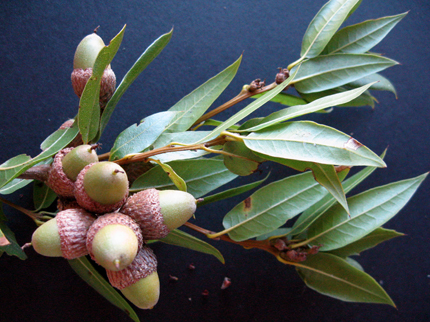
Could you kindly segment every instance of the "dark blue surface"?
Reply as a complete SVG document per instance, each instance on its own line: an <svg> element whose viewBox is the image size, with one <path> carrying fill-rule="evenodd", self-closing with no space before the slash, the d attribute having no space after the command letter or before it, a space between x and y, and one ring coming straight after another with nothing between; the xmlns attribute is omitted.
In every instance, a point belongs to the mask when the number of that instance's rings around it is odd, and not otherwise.
<svg viewBox="0 0 430 322"><path fill-rule="evenodd" d="M122 1L105 3L94 1L21 1L3 0L1 4L0 47L0 112L0 163L20 153L38 154L40 142L66 119L75 115L79 103L69 83L74 51L79 40L100 24L99 34L107 42L127 23L124 40L112 66L119 80L150 43L174 26L173 37L169 45L138 79L121 100L101 141L106 153L116 137L124 128L150 114L167 109L184 96L232 63L243 53L242 65L231 85L214 105L218 105L238 93L243 85L258 77L272 82L277 67L285 67L299 57L301 40L308 24L325 1ZM213 257L166 245L155 245L154 249L160 262L161 296L159 304L151 311L136 310L143 321L424 321L430 321L430 261L428 253L430 222L430 182L428 178L408 205L384 227L404 232L408 235L383 244L361 255L358 260L367 272L380 282L397 305L397 310L384 305L345 303L321 295L305 287L293 268L284 266L268 255L256 250L247 251L237 246L213 242L225 256L226 264L222 265ZM398 92L398 100L390 93L373 92L380 102L375 109L365 108L335 109L332 114L308 116L313 120L336 128L353 136L379 154L389 145L386 161L389 168L376 171L357 191L418 175L430 170L429 138L430 100L428 62L429 58L430 6L427 0L403 1L365 0L347 24L412 10L375 50L402 63L382 73L394 83ZM65 260L43 258L28 248L29 259L25 261L5 256L0 259L1 321L129 321L123 313L108 303L77 277ZM242 196L216 206L198 209L196 223L213 230L220 230L222 216L241 200ZM35 227L25 216L5 206L5 212L20 244L28 242ZM244 178L241 182L258 180L273 166L272 181L293 172L284 168L271 165L263 165L264 174ZM19 193L6 197L28 208L32 207L30 189L25 189ZM232 286L223 292L219 288L225 275L232 279ZM276 104L269 104L257 113L265 115L279 108ZM239 109L235 107L218 118L225 119ZM169 275L176 275L179 279L176 283L169 282ZM197 267L193 272L187 269L191 262ZM206 289L210 292L206 299L200 295Z"/></svg>

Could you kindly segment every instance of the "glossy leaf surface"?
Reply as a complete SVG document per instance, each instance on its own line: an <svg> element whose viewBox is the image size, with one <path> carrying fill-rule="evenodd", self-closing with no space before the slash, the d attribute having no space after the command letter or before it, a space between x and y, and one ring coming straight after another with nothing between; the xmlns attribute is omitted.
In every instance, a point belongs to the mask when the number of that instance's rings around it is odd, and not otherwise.
<svg viewBox="0 0 430 322"><path fill-rule="evenodd" d="M33 188L33 201L35 209L35 212L41 211L40 210L48 207L56 200L57 196L53 190L48 187L45 183L38 181L34 181Z"/></svg>

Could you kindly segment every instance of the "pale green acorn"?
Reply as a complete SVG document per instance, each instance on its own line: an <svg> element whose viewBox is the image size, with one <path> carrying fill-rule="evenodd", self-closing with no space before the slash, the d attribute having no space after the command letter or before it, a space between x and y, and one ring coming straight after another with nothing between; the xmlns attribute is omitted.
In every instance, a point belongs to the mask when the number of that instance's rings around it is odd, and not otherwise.
<svg viewBox="0 0 430 322"><path fill-rule="evenodd" d="M92 73L96 59L101 50L105 47L103 40L95 32L83 38L77 47L74 58L73 67L74 69L71 76L72 84L74 90L77 96L81 97L86 84ZM109 64L105 70L101 79L100 92L100 102L101 106L105 106L107 102L114 93L116 84L116 77Z"/></svg>
<svg viewBox="0 0 430 322"><path fill-rule="evenodd" d="M143 244L143 240L141 231L138 225L130 217L120 213L110 213L99 217L94 222L89 229L86 243L88 251L92 259L108 270L113 271L119 271L124 269L132 263Z"/></svg>
<svg viewBox="0 0 430 322"><path fill-rule="evenodd" d="M148 247L144 246L137 255L135 259L127 268L120 271L111 271L107 270L107 275L111 285L119 289L126 298L139 308L144 309L151 309L157 304L160 293L160 284L157 272L157 260L152 250Z"/></svg>
<svg viewBox="0 0 430 322"><path fill-rule="evenodd" d="M85 209L69 209L59 212L56 217L43 224L34 231L31 244L36 252L42 255L52 257L63 257L69 259L77 258L88 254L86 243L86 238L89 227L91 226L95 219L92 215L84 210Z"/></svg>
<svg viewBox="0 0 430 322"><path fill-rule="evenodd" d="M144 240L155 239L159 239L165 237L172 230L181 226L191 218L196 209L196 199L190 194L186 192L175 190L167 190L159 191L155 189L148 189L137 193L128 198L126 202L121 209L121 212L133 218L139 225L142 231Z"/></svg>

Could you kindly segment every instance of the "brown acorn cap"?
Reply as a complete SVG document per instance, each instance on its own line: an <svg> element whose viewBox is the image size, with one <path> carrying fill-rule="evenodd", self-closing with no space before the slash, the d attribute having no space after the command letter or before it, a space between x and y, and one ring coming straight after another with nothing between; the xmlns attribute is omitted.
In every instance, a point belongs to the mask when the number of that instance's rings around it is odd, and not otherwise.
<svg viewBox="0 0 430 322"><path fill-rule="evenodd" d="M139 192L129 197L121 209L121 212L133 218L139 225L145 240L165 238L169 232L168 228L164 223L164 221L160 206L158 189L148 189Z"/></svg>
<svg viewBox="0 0 430 322"><path fill-rule="evenodd" d="M65 197L74 197L74 182L70 180L64 172L62 165L62 161L65 155L70 152L74 148L65 148L57 153L54 158L48 178L47 182L46 182L49 187L58 195Z"/></svg>
<svg viewBox="0 0 430 322"><path fill-rule="evenodd" d="M107 270L107 275L110 283L114 287L120 290L131 285L153 273L157 268L157 260L153 251L148 246L144 246L137 255L133 262L126 268L120 271L111 271Z"/></svg>
<svg viewBox="0 0 430 322"><path fill-rule="evenodd" d="M141 230L138 225L133 219L126 215L121 213L109 213L98 217L94 222L89 229L86 240L86 247L90 256L94 260L96 260L92 250L92 246L94 238L98 231L104 227L108 225L115 224L123 225L130 228L135 234L137 238L138 242L138 253L144 244Z"/></svg>
<svg viewBox="0 0 430 322"><path fill-rule="evenodd" d="M107 101L111 98L115 90L116 84L116 78L115 74L109 65L104 71L101 81L100 90L100 95L99 97L101 105L106 105ZM87 68L85 69L77 68L72 71L71 78L72 84L75 94L80 98L82 94L86 84L88 80L91 76L94 68Z"/></svg>
<svg viewBox="0 0 430 322"><path fill-rule="evenodd" d="M84 176L87 170L97 163L91 163L83 168L79 174L75 182L74 197L75 195L76 200L81 207L97 214L103 214L113 212L119 209L126 201L128 197L128 186L126 192L124 195L123 199L113 204L102 204L91 199L91 198L86 192L84 188Z"/></svg>
<svg viewBox="0 0 430 322"><path fill-rule="evenodd" d="M95 219L92 215L81 208L77 209L69 209L61 211L57 214L56 218L61 245L61 250L64 258L72 259L86 255L88 253L86 245L86 238L89 227L92 225Z"/></svg>
<svg viewBox="0 0 430 322"><path fill-rule="evenodd" d="M81 208L74 198L68 198L62 197L60 196L57 200L57 208L60 212L61 211L68 209L72 209Z"/></svg>

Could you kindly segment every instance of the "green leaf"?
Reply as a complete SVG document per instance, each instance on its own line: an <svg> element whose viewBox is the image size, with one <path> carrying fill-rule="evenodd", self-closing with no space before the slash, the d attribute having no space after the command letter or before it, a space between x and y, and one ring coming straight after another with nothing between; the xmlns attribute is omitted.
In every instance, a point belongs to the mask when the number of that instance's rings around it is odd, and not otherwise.
<svg viewBox="0 0 430 322"><path fill-rule="evenodd" d="M114 145L111 150L109 160L112 161L118 160L129 154L138 153L149 147L163 132L167 126L176 115L174 112L161 112L149 116L142 120L140 124L134 124L122 131L115 141Z"/></svg>
<svg viewBox="0 0 430 322"><path fill-rule="evenodd" d="M50 142L44 145L45 149L37 156L33 158L23 154L16 156L0 165L0 187L2 187L36 164L49 158L66 146L73 140L78 132L77 126L71 128L58 130L49 136L44 142Z"/></svg>
<svg viewBox="0 0 430 322"><path fill-rule="evenodd" d="M368 20L361 23L346 27L337 32L332 38L323 51L322 54L347 53L358 53L358 54L367 52L375 46L394 28L396 24L406 16L407 12L398 15L383 17L378 19Z"/></svg>
<svg viewBox="0 0 430 322"><path fill-rule="evenodd" d="M163 170L168 176L175 185L178 190L182 191L187 192L187 186L185 181L175 172L171 166L167 164L163 164L163 163L157 160L154 160Z"/></svg>
<svg viewBox="0 0 430 322"><path fill-rule="evenodd" d="M6 252L10 256L15 256L22 260L28 259L25 253L19 245L16 240L15 235L6 224L7 219L3 212L2 204L0 201L0 252Z"/></svg>
<svg viewBox="0 0 430 322"><path fill-rule="evenodd" d="M279 104L290 106L303 105L307 104L307 102L301 98L293 95L281 92L270 100L272 102L281 103ZM252 99L256 99L261 97L265 94L264 93L262 94L258 94L251 97Z"/></svg>
<svg viewBox="0 0 430 322"><path fill-rule="evenodd" d="M362 0L359 0L353 8L352 8L347 17L348 18L356 11L361 4L362 2Z"/></svg>
<svg viewBox="0 0 430 322"><path fill-rule="evenodd" d="M316 182L310 172L300 174L291 176L269 184L254 193L227 213L223 220L224 232L229 234L230 238L236 241L241 241L270 232L280 227L288 220L292 218L320 200L326 194L326 190Z"/></svg>
<svg viewBox="0 0 430 322"><path fill-rule="evenodd" d="M348 203L351 215L349 218L341 206L335 205L315 221L308 229L308 242L316 245L323 244L319 251L327 251L337 249L345 246L360 239L373 231L385 223L399 212L412 196L428 173L423 174L423 175L410 179L400 181L368 190L355 196L348 198Z"/></svg>
<svg viewBox="0 0 430 322"><path fill-rule="evenodd" d="M243 139L248 148L255 152L260 153L263 158L267 158L264 155L280 158L312 162L323 164L341 165L350 166L365 165L382 167L386 166L383 160L366 147L351 137L333 128L308 121L297 121L278 124L262 130L250 134Z"/></svg>
<svg viewBox="0 0 430 322"><path fill-rule="evenodd" d="M208 135L209 131L185 131L187 132L164 133L153 143L152 148L154 149L164 147L173 143L179 143L184 145L191 144L196 141ZM191 159L199 157L209 153L209 152L202 150L196 150L192 151L186 151L170 152L156 155L150 158L157 159L164 163L169 162L175 160Z"/></svg>
<svg viewBox="0 0 430 322"><path fill-rule="evenodd" d="M33 186L33 203L34 201L35 212L41 211L40 210L48 207L56 200L57 196L55 192L51 189L44 183L40 181L35 180Z"/></svg>
<svg viewBox="0 0 430 322"><path fill-rule="evenodd" d="M337 105L335 106L342 107L352 107L369 106L374 108L375 104L377 101L375 97L371 95L369 91L364 91L361 95L354 99L346 103ZM311 102L320 99L329 95L335 95L339 93L343 93L348 91L348 87L339 87L319 92L309 93L299 93L306 101ZM358 87L356 86L350 86L353 87Z"/></svg>
<svg viewBox="0 0 430 322"><path fill-rule="evenodd" d="M388 91L392 92L396 97L397 99L397 94L396 90L394 86L388 79L377 73L365 77L357 80L348 84L347 85L347 86L355 88L362 86L371 82L376 82L369 88L373 90Z"/></svg>
<svg viewBox="0 0 430 322"><path fill-rule="evenodd" d="M323 97L305 105L294 106L277 111L269 115L262 119L260 123L249 128L245 128L241 127L241 130L237 132L243 131L254 132L284 121L311 113L330 107L335 106L346 103L358 97L368 89L372 84L368 84L359 88L336 94Z"/></svg>
<svg viewBox="0 0 430 322"><path fill-rule="evenodd" d="M199 201L197 204L198 207L211 203L222 200L227 199L246 192L253 189L257 187L267 179L270 174L270 172L264 179L244 185L226 190L210 196L205 196L203 201Z"/></svg>
<svg viewBox="0 0 430 322"><path fill-rule="evenodd" d="M225 122L213 119L209 119L205 121L200 125L203 126L219 126L223 124ZM234 130L239 128L239 126L237 125L233 125L228 129Z"/></svg>
<svg viewBox="0 0 430 322"><path fill-rule="evenodd" d="M222 255L216 248L209 244L193 236L178 229L173 229L165 238L158 240L167 244L178 246L186 248L203 253L215 256L221 263L225 264L225 261Z"/></svg>
<svg viewBox="0 0 430 322"><path fill-rule="evenodd" d="M123 297L106 281L104 277L100 275L87 258L85 256L74 259L68 261L73 270L88 284L112 304L114 305L123 311L134 321L138 322L140 321L137 315L133 309Z"/></svg>
<svg viewBox="0 0 430 322"><path fill-rule="evenodd" d="M251 174L258 170L259 165L265 160L255 155L252 151L247 148L243 142L234 141L230 141L225 143L223 147L223 151L232 155L223 155L224 159L224 164L231 172L236 174L240 176L246 176Z"/></svg>
<svg viewBox="0 0 430 322"><path fill-rule="evenodd" d="M289 85L297 74L298 68L292 75L291 75L282 83L277 86L244 108L240 111L235 114L223 123L215 128L208 136L194 143L201 143L211 138L216 137L224 131L242 120L260 107L269 101L278 94Z"/></svg>
<svg viewBox="0 0 430 322"><path fill-rule="evenodd" d="M347 84L359 79L381 71L387 68L398 64L397 62L388 58L376 55L368 54L335 54L331 55L319 56L305 61L301 65L296 77L293 82L296 90L301 93L307 93L318 92L337 87Z"/></svg>
<svg viewBox="0 0 430 322"><path fill-rule="evenodd" d="M14 179L0 189L0 194L5 195L10 194L26 186L32 182L34 180L15 179Z"/></svg>
<svg viewBox="0 0 430 322"><path fill-rule="evenodd" d="M290 228L279 228L272 231L270 232L256 237L256 240L265 240L274 238L278 237L282 237L288 234L288 232L292 229Z"/></svg>
<svg viewBox="0 0 430 322"><path fill-rule="evenodd" d="M372 248L383 242L399 236L404 236L404 234L396 232L395 230L391 230L385 229L380 227L355 242L335 250L329 252L340 257L346 258L346 257L354 255L358 255L364 251Z"/></svg>
<svg viewBox="0 0 430 322"><path fill-rule="evenodd" d="M161 52L169 42L172 36L173 29L168 33L164 34L154 41L142 54L126 74L110 99L105 108L102 115L100 125L100 131L99 136L101 136L106 127L115 108L124 93L137 78L146 68Z"/></svg>
<svg viewBox="0 0 430 322"><path fill-rule="evenodd" d="M125 25L120 32L111 40L109 45L104 47L99 53L95 62L92 74L88 80L81 96L79 105L78 122L80 132L82 135L82 139L85 144L89 142L97 136L100 125L100 110L99 101L100 85L103 74L106 68L111 62L118 50L122 41L125 29Z"/></svg>
<svg viewBox="0 0 430 322"><path fill-rule="evenodd" d="M337 202L332 195L328 195L317 203L303 212L298 218L294 224L289 234L293 235L298 235L301 233L323 214L332 206ZM343 182L343 186L345 194L349 192L360 183L370 175L377 167L367 167L348 179ZM380 157L383 158L385 154Z"/></svg>
<svg viewBox="0 0 430 322"><path fill-rule="evenodd" d="M313 19L309 25L306 31L302 42L301 57L311 58L319 55L336 32L345 20L358 1L359 0L331 0L325 4Z"/></svg>
<svg viewBox="0 0 430 322"><path fill-rule="evenodd" d="M304 281L307 286L320 293L343 301L350 302L378 303L390 305L396 307L391 299L381 286L369 275L362 271L354 267L341 258L330 254L319 253L309 257L305 262L294 264L299 275Z"/></svg>
<svg viewBox="0 0 430 322"><path fill-rule="evenodd" d="M204 113L225 89L230 83L236 74L236 73L241 62L242 56L240 56L238 60L221 72L207 81L188 95L183 98L168 110L171 111L178 112L176 117L167 128L165 132L180 132L188 130Z"/></svg>
<svg viewBox="0 0 430 322"><path fill-rule="evenodd" d="M173 161L168 163L175 171L187 184L188 192L196 198L200 197L235 179L237 176L229 171L224 165L222 159L198 159L194 160L183 160ZM175 189L175 185L171 181L167 174L162 169L160 166L156 166L135 180L130 189L130 192L136 192L141 190L150 188L163 189Z"/></svg>

